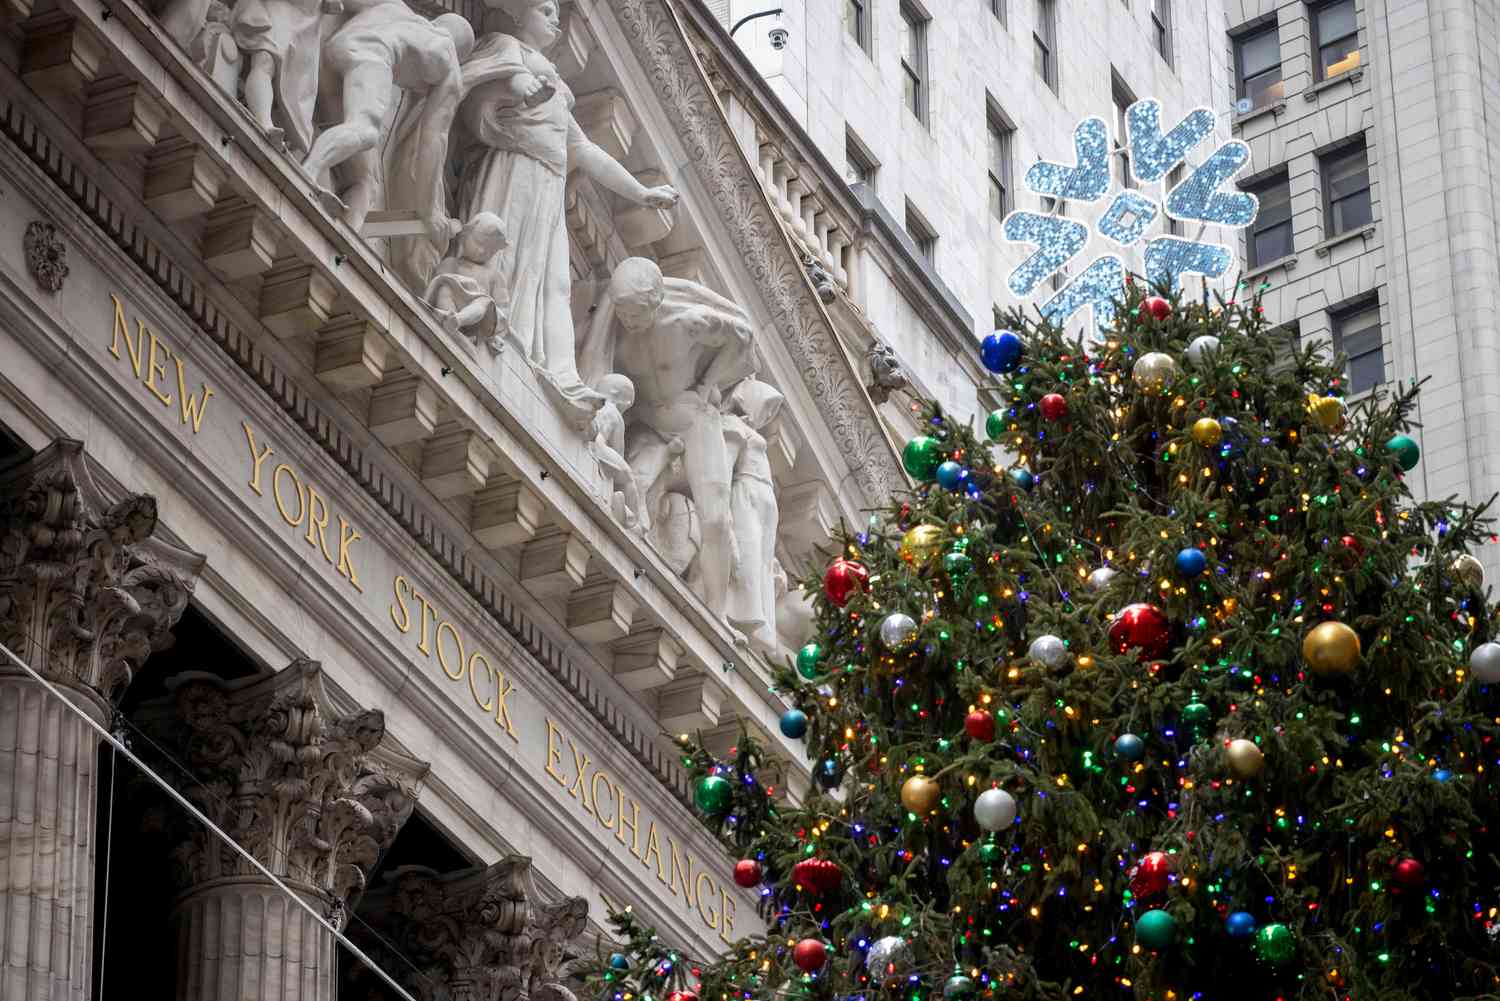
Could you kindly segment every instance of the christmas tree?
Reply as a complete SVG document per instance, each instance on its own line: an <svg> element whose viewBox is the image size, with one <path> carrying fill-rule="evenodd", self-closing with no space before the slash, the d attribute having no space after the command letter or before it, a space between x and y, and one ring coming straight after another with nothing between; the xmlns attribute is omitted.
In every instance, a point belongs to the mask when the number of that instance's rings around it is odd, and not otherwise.
<svg viewBox="0 0 1500 1001"><path fill-rule="evenodd" d="M754 776L763 752L745 741L733 761L717 762L688 741L700 810L740 860L735 880L759 887L768 933L736 943L725 956L669 962L677 977L661 976L665 948L636 933L594 978L605 1001L827 999L1253 999L1393 1001L1500 996L1500 862L1488 841L1499 820L1500 649L1475 547L1491 539L1480 508L1457 500L1415 502L1404 476L1421 462L1411 431L1416 386L1346 402L1341 364L1276 337L1257 302L1170 296L1132 284L1112 329L1084 339L1014 312L981 349L1004 401L980 434L928 406L925 434L908 443L902 459L920 487L836 542L824 575L803 585L817 594L817 634L776 679L789 703L782 732L805 740L816 787L801 805L774 804Z"/></svg>

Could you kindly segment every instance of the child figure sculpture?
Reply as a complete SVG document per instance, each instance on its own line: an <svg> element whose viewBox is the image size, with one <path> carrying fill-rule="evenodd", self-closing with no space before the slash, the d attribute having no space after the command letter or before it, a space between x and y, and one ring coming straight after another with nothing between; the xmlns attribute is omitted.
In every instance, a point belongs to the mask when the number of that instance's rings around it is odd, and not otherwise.
<svg viewBox="0 0 1500 1001"><path fill-rule="evenodd" d="M453 334L461 330L496 354L501 351L501 342L508 320L507 290L503 282L496 280L495 258L508 244L504 222L494 213L482 212L475 215L461 230L452 255L443 259L425 292L424 298L436 311L445 330Z"/></svg>
<svg viewBox="0 0 1500 1001"><path fill-rule="evenodd" d="M605 399L593 418L591 429L594 436L589 447L606 476L612 481L614 488L611 505L612 512L617 521L631 529L638 527L641 508L641 496L633 473L625 458L625 423L623 413L635 403L635 387L628 377L616 373L601 377L595 389Z"/></svg>

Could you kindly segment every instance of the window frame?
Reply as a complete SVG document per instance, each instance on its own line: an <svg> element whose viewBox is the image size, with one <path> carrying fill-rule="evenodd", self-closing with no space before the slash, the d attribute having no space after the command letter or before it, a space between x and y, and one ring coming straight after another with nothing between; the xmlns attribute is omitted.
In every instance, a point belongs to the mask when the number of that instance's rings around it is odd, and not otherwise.
<svg viewBox="0 0 1500 1001"><path fill-rule="evenodd" d="M1324 151L1317 156L1322 192L1325 239L1358 231L1373 223L1373 189L1368 148L1365 138L1363 133L1356 138ZM1358 154L1363 159L1364 171L1364 187L1335 199L1332 188L1332 167ZM1356 225L1335 228L1335 206L1355 197L1362 192L1365 197L1367 220Z"/></svg>
<svg viewBox="0 0 1500 1001"><path fill-rule="evenodd" d="M1014 140L1017 130L1013 122L993 98L986 94L987 135L986 140L986 169L990 186L990 215L1000 221L1014 208ZM998 211L995 200L996 188L1000 193ZM997 155L996 146L997 138L1000 148ZM1002 175L996 176L997 167Z"/></svg>
<svg viewBox="0 0 1500 1001"><path fill-rule="evenodd" d="M1312 45L1313 78L1315 83L1336 79L1359 68L1360 64L1358 57L1353 66L1329 76L1323 64L1322 53L1324 48L1352 38L1354 42L1353 51L1357 55L1360 49L1359 42L1359 19L1355 0L1320 0L1309 4L1309 32ZM1321 11L1345 3L1349 5L1354 24L1353 31L1329 40L1320 37L1319 23Z"/></svg>
<svg viewBox="0 0 1500 1001"><path fill-rule="evenodd" d="M1273 228L1287 227L1287 253L1262 261L1255 252L1257 236L1273 227L1258 228L1258 224L1265 219L1264 204L1254 223L1246 229L1246 260L1248 270L1257 270L1296 254L1295 234L1291 209L1291 196L1289 170L1284 166L1278 170L1242 186L1241 190L1255 195L1263 200L1263 192L1275 186L1285 185L1287 195L1287 217L1284 222L1277 222Z"/></svg>
<svg viewBox="0 0 1500 1001"><path fill-rule="evenodd" d="M1346 353L1344 346L1347 338L1373 329L1375 333L1374 346L1355 355L1346 355L1344 377L1347 383L1347 392L1350 397L1361 395L1374 389L1386 382L1384 343L1384 328L1382 320L1378 293L1366 293L1328 310L1332 351L1335 357ZM1357 359L1364 359L1376 355L1380 364L1380 376L1378 380L1366 386L1356 388L1354 377L1354 364ZM1367 325L1351 331L1347 327L1351 320L1372 312L1375 319L1373 326Z"/></svg>
<svg viewBox="0 0 1500 1001"><path fill-rule="evenodd" d="M1171 0L1150 0L1150 15L1153 26L1153 46L1169 67L1174 67L1173 52L1173 22L1171 6Z"/></svg>
<svg viewBox="0 0 1500 1001"><path fill-rule="evenodd" d="M1188 168L1188 163L1184 160L1172 168L1164 178L1161 205L1165 206L1167 196L1174 187L1185 179ZM1163 207L1162 217L1166 224L1164 228L1168 236L1181 237L1185 235L1186 228L1184 223L1167 215Z"/></svg>
<svg viewBox="0 0 1500 1001"><path fill-rule="evenodd" d="M1034 69L1036 55L1040 53L1042 60L1041 76L1046 86L1056 94L1058 90L1058 63L1056 49L1056 0L1035 0L1034 11L1036 23L1033 28Z"/></svg>
<svg viewBox="0 0 1500 1001"><path fill-rule="evenodd" d="M1241 32L1232 36L1234 47L1236 99L1241 100L1249 97L1244 66L1244 50L1247 44L1266 35L1275 36L1278 57L1274 68L1279 75L1277 83L1281 85L1281 94L1262 103L1252 103L1252 110L1270 105L1285 99L1285 76L1282 71L1283 65L1280 55L1279 23L1273 18L1264 24ZM1264 93L1269 93L1275 88L1276 84L1265 89ZM1270 71L1269 68L1254 75L1259 76Z"/></svg>
<svg viewBox="0 0 1500 1001"><path fill-rule="evenodd" d="M907 28L911 51L899 52L899 58L904 80L913 81L913 97L909 102L903 86L903 104L925 128L930 122L930 85L927 31L931 18L925 11L906 0L902 0L899 13ZM911 65L908 57L916 61L916 66Z"/></svg>
<svg viewBox="0 0 1500 1001"><path fill-rule="evenodd" d="M844 20L845 32L868 56L871 52L871 5L874 0L843 0ZM851 27L849 23L848 15L851 5L856 11L855 24Z"/></svg>
<svg viewBox="0 0 1500 1001"><path fill-rule="evenodd" d="M876 190L876 184L880 163L852 130L846 127L846 164L844 174L845 183L851 186L856 183L863 183L872 190ZM855 179L850 178L851 167L862 168L863 177Z"/></svg>
<svg viewBox="0 0 1500 1001"><path fill-rule="evenodd" d="M925 261L935 272L937 245L939 237L935 229L921 212L910 201L906 200L903 228L915 247L919 258Z"/></svg>
<svg viewBox="0 0 1500 1001"><path fill-rule="evenodd" d="M1120 187L1133 189L1140 187L1132 176L1128 140L1127 110L1137 100L1129 87L1112 66L1111 71L1111 95L1118 133L1114 140L1112 155L1120 165L1121 173Z"/></svg>

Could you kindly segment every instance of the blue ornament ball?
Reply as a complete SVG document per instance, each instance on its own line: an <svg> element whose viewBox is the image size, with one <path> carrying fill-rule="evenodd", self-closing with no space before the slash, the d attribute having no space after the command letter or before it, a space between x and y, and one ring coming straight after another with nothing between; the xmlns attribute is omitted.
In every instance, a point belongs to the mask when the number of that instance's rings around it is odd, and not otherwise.
<svg viewBox="0 0 1500 1001"><path fill-rule="evenodd" d="M959 489L966 478L966 471L960 463L950 460L946 460L938 466L936 472L936 481L942 488L952 491Z"/></svg>
<svg viewBox="0 0 1500 1001"><path fill-rule="evenodd" d="M1228 915L1225 922L1225 930L1230 937L1236 939L1248 939L1254 936L1258 929L1258 922L1252 914L1242 911L1237 911Z"/></svg>
<svg viewBox="0 0 1500 1001"><path fill-rule="evenodd" d="M800 739L806 734L808 727L808 719L805 713L796 709L790 709L780 717L779 724L781 732L790 739Z"/></svg>
<svg viewBox="0 0 1500 1001"><path fill-rule="evenodd" d="M1017 334L1008 330L998 330L985 337L981 345L980 353L982 363L990 372L1001 373L1009 371L1018 365L1023 352L1023 342Z"/></svg>
<svg viewBox="0 0 1500 1001"><path fill-rule="evenodd" d="M1180 550L1175 559L1175 567L1179 576L1190 579L1200 575L1207 569L1207 559L1204 553L1196 548L1189 547Z"/></svg>
<svg viewBox="0 0 1500 1001"><path fill-rule="evenodd" d="M1014 467L1007 471L1007 476L1014 486L1023 491L1030 492L1036 484L1035 476L1027 469L1020 467Z"/></svg>
<svg viewBox="0 0 1500 1001"><path fill-rule="evenodd" d="M612 969L621 971L629 969L630 964L628 959L624 954L616 952L609 957L609 964Z"/></svg>
<svg viewBox="0 0 1500 1001"><path fill-rule="evenodd" d="M1146 748L1143 739L1134 733L1126 733L1118 737L1115 743L1114 748L1116 755L1128 761L1138 761L1144 756Z"/></svg>

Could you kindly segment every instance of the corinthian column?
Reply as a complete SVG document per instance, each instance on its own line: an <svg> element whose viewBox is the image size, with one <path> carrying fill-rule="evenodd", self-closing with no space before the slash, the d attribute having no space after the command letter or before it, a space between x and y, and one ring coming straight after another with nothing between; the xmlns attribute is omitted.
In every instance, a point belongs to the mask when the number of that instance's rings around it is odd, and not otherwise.
<svg viewBox="0 0 1500 1001"><path fill-rule="evenodd" d="M170 631L183 612L204 559L151 538L158 524L155 500L132 495L113 503L101 495L86 469L82 443L63 439L0 478L0 641L100 724L108 721L111 705L151 653L170 644ZM90 995L97 733L29 676L0 657L0 963L0 996L9 1001L73 1001Z"/></svg>
<svg viewBox="0 0 1500 1001"><path fill-rule="evenodd" d="M341 924L352 896L364 888L366 876L409 816L428 766L389 747L379 710L341 713L332 706L317 663L301 660L270 676L229 681L197 672L170 679L171 697L142 708L141 719L196 772L182 790L211 820L336 927ZM184 891L173 914L178 944L178 1001L238 1001L268 997L284 1001L333 1001L335 994L335 939L331 933L215 834L195 824L176 855Z"/></svg>
<svg viewBox="0 0 1500 1001"><path fill-rule="evenodd" d="M587 901L576 897L543 904L532 901L530 859L512 855L488 867L475 867L445 874L423 867L404 867L388 875L383 885L368 892L361 902L360 917L378 936L356 928L362 947L420 1001L514 1001L521 996L536 1001L575 1001L573 967L594 953L581 938L587 925ZM371 1001L388 997L381 984L355 970L363 989L356 995Z"/></svg>

